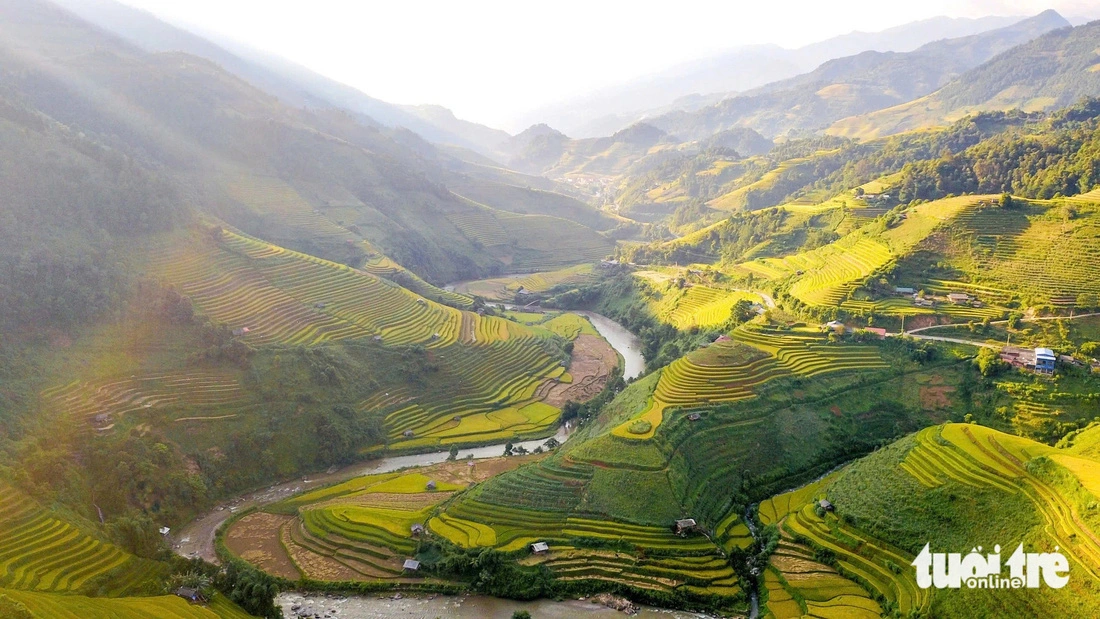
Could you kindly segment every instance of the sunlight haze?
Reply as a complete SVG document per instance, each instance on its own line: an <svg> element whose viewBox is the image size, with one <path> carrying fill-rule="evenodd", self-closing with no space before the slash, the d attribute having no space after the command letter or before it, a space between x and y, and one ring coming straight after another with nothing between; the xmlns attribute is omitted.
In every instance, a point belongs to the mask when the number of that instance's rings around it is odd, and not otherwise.
<svg viewBox="0 0 1100 619"><path fill-rule="evenodd" d="M847 0L839 2L720 2L692 0L677 3L674 9L656 2L589 2L570 0L551 3L520 3L504 1L351 3L328 0L309 2L242 0L123 0L158 16L230 38L284 57L383 100L405 104L436 104L448 107L459 117L516 132L524 127L515 125L529 111L691 60L745 45L770 44L793 48L857 30L870 32L936 16L1033 15L1051 7L1071 18L1100 16L1096 4L1083 0L933 0L911 3Z"/></svg>

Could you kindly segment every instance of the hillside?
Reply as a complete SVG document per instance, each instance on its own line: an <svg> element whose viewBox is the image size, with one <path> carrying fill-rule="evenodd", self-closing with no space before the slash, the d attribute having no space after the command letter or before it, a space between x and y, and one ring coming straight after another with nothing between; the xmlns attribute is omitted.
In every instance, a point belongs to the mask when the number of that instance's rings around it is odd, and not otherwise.
<svg viewBox="0 0 1100 619"><path fill-rule="evenodd" d="M1100 79L1094 69L1096 62L1094 51L1100 35L1100 24L1094 22L1073 28L1062 28L1046 34L1027 44L1008 50L926 97L876 112L839 121L829 128L830 133L851 137L868 138L948 123L968 114L984 110L1005 110L1016 108L1028 111L1051 110L1069 105L1082 97L1100 94Z"/></svg>
<svg viewBox="0 0 1100 619"><path fill-rule="evenodd" d="M901 25L876 32L850 32L795 49L787 49L772 45L755 45L736 47L713 56L683 63L651 76L611 85L600 92L530 112L528 123L544 122L580 138L610 135L636 122L668 111L701 107L697 100L711 104L735 92L744 92L773 81L809 71L829 60L868 51L889 52L909 52L931 41L967 36L1006 26L1019 21L1018 17L947 18L941 16ZM731 40L738 40L734 31Z"/></svg>
<svg viewBox="0 0 1100 619"><path fill-rule="evenodd" d="M738 93L710 106L694 111L671 112L645 121L685 140L699 139L730 127L749 127L771 137L794 131L812 131L826 127L840 119L908 102L937 90L969 70L1006 51L1052 30L1068 27L1069 23L1054 11L1048 11L1012 25L960 38L936 40L909 52L889 52L869 51L856 55L827 61L808 73Z"/></svg>
<svg viewBox="0 0 1100 619"><path fill-rule="evenodd" d="M245 230L284 245L344 262L361 260L372 250L359 247L362 240L428 280L443 281L506 271L513 261L521 271L533 260L555 263L554 252L516 257L509 248L490 249L465 234L459 225L426 225L484 211L446 190L446 173L385 132L356 122L346 113L331 110L312 112L290 108L205 60L178 54L147 54L43 4L13 3L2 34L9 45L19 47L18 55L7 54L8 87L17 101L66 125L80 127L89 138L139 159L145 165L162 165L189 188L188 201ZM565 224L557 228L599 256L611 245L585 227ZM546 223L520 218L508 225L510 238L524 238ZM503 184L498 186L511 200L531 198L532 204L544 199ZM62 34L34 26L35 20L58 24ZM563 257L556 264L582 261L586 258ZM98 97L96 87L113 93L113 97ZM79 86L72 76L78 72L84 81Z"/></svg>
<svg viewBox="0 0 1100 619"><path fill-rule="evenodd" d="M1095 484L1090 472L1098 463L1083 455L1096 432L1084 432L1071 447L1056 448L978 426L952 424L929 428L886 447L821 482L760 504L762 521L776 524L783 537L767 571L769 609L778 617L794 617L845 593L837 581L860 584L886 607L904 612L917 607L935 615L987 617L1048 615L1085 616L1095 613L1096 597L1089 590L1100 564L1100 547L1095 532L1099 524L1089 504L1095 501ZM896 569L911 562L927 542L935 553L971 547L976 533L989 553L996 543L1005 557L1022 542L1027 549L1059 550L1069 558L1071 579L1065 589L919 590L910 571ZM827 498L836 511L827 512L815 507L818 498ZM817 559L814 567L798 557ZM922 512L926 517L906 516Z"/></svg>
<svg viewBox="0 0 1100 619"><path fill-rule="evenodd" d="M160 53L181 52L210 60L291 106L317 109L340 107L356 113L360 122L389 127L402 127L414 131L434 143L460 146L500 160L503 155L498 146L510 137L506 132L456 118L450 110L437 106L401 106L385 102L276 56L262 52L227 38L223 40L211 39L158 19L154 15L112 0L60 0L56 3L88 21L147 51Z"/></svg>

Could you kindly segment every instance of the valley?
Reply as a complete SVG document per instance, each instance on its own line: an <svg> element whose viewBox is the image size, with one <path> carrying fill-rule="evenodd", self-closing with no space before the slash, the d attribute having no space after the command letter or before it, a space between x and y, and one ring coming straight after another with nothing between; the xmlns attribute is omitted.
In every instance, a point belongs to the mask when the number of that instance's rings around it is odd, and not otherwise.
<svg viewBox="0 0 1100 619"><path fill-rule="evenodd" d="M442 106L390 104L281 57L109 0L0 0L0 470L0 617L55 619L355 616L615 616L636 606L642 616L797 618L1098 616L1100 609L1100 85L1095 81L1100 25L1027 4L1031 16L927 20L789 50L747 48L714 61L744 75L659 78L670 89L644 106L613 84L586 109L558 109L576 137L542 121L515 134L463 119ZM971 587L993 547L1006 558L1019 546L1069 577L1024 587ZM960 587L926 586L919 563L931 552L965 557ZM686 83L734 85L671 95Z"/></svg>

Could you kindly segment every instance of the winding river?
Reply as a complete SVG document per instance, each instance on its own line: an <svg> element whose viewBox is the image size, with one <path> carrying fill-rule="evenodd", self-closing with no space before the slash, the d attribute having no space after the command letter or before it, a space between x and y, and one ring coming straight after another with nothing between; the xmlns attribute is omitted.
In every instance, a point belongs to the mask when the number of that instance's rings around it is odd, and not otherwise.
<svg viewBox="0 0 1100 619"><path fill-rule="evenodd" d="M274 502L307 490L364 475L390 472L410 467L443 463L450 454L446 451L428 453L390 456L373 460L279 484L235 498L196 519L171 536L177 554L188 557L201 557L208 561L218 563L214 548L214 535L219 526L237 511ZM645 361L641 354L641 344L637 337L620 324L604 316L591 312L576 312L589 318L596 329L624 359L624 378L636 378L644 369ZM502 456L505 444L492 445L459 450L458 458L481 459ZM559 428L554 438L563 443L568 439L575 427L568 423ZM547 439L513 442L530 451L542 445ZM389 617L400 615L374 614L355 615L365 617Z"/></svg>

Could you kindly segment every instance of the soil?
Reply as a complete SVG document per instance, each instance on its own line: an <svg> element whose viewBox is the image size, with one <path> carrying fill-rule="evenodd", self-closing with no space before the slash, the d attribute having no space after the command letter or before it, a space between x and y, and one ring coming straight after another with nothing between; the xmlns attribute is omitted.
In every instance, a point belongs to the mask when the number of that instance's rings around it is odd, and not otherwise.
<svg viewBox="0 0 1100 619"><path fill-rule="evenodd" d="M919 392L919 396L922 407L926 410L934 410L948 408L951 404L951 399L949 394L955 391L954 387L946 386L936 386L932 387L920 387Z"/></svg>
<svg viewBox="0 0 1100 619"><path fill-rule="evenodd" d="M301 577L279 539L281 527L295 517L257 512L243 517L226 533L225 540L226 545L234 554L274 575L292 580L296 580Z"/></svg>
<svg viewBox="0 0 1100 619"><path fill-rule="evenodd" d="M569 401L582 402L590 400L601 392L609 380L612 371L618 363L618 356L613 348L603 338L583 333L575 339L569 371L572 378L572 383L562 383L555 380L550 380L540 386L536 393L546 403L559 408Z"/></svg>

